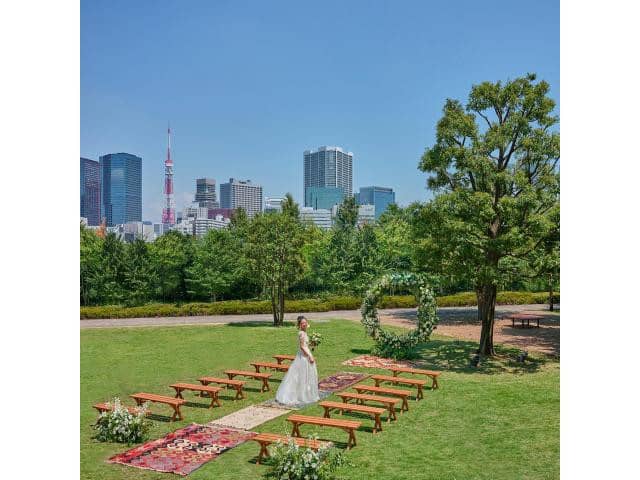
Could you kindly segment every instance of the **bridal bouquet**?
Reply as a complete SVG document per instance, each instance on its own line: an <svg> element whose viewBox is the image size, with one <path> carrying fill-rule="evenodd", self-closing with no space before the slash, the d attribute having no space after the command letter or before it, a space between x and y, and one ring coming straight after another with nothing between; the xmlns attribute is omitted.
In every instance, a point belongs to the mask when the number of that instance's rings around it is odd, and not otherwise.
<svg viewBox="0 0 640 480"><path fill-rule="evenodd" d="M310 335L309 339L309 343L312 349L312 350L320 344L322 340L322 337L320 333L314 332Z"/></svg>

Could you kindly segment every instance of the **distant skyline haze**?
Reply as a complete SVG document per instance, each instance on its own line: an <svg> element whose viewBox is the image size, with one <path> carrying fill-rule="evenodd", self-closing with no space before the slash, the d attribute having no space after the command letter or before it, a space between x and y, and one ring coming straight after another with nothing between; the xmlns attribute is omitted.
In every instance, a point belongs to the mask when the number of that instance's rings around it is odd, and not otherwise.
<svg viewBox="0 0 640 480"><path fill-rule="evenodd" d="M303 205L303 151L333 144L353 153L353 190L372 185L394 188L399 205L429 199L425 175L416 169L424 149L435 142L435 126L447 97L465 102L471 86L484 81L508 80L532 71L551 84L550 97L559 100L559 1L526 2L490 1L419 2L327 1L319 3L286 1L262 2L137 0L108 2L83 0L81 4L81 156L95 160L108 153L125 152L142 157L143 220L161 221L167 122L171 124L176 210L194 201L196 178L214 178L218 186L232 177L262 185L265 197L277 197L289 192Z"/></svg>

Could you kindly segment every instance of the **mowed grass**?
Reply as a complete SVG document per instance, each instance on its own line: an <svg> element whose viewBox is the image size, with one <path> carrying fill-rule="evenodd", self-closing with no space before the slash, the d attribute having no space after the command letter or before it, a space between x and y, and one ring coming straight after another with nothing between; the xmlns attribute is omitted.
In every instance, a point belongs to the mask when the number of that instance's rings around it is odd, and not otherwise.
<svg viewBox="0 0 640 480"><path fill-rule="evenodd" d="M425 400L410 402L410 411L398 416L398 422L383 423L383 431L375 436L370 431L373 422L367 417L362 417L363 427L356 433L358 445L346 454L353 465L341 471L346 479L549 479L559 477L559 362L535 358L524 367L514 362L515 352L502 348L500 357L476 369L466 366L477 344L435 336L421 351L422 359L432 368L444 370L438 391L425 390ZM226 368L250 368L248 361L269 360L276 353L296 353L296 334L293 325L277 329L266 325L237 325L221 326L187 326L81 330L81 478L86 479L168 479L171 475L106 463L109 456L129 449L126 445L98 442L92 439L96 413L91 404L118 396L127 404L134 404L127 395L141 391L174 396L170 384L179 381L196 383L201 375L221 375ZM316 353L320 378L339 371L386 372L340 365L342 361L370 351L372 344L358 323L343 319L312 323L311 330L320 332L325 338ZM207 399L200 399L192 392L185 392L185 399L195 405L183 407L184 422L153 421L150 438L155 439L190 423L205 423L239 409L274 397L278 384L274 380L271 392L259 393L258 382L249 380L246 400L232 401L232 393L221 395L222 408L206 409ZM188 476L192 479L259 479L268 467L254 465L259 446L251 440L223 454ZM303 435L314 433L343 445L348 435L340 430L302 426ZM257 427L257 431L290 433L290 426L285 415ZM322 415L322 408L314 405L299 412L311 415ZM152 412L169 415L171 408L156 404L151 407ZM276 379L282 378L282 373L273 373ZM345 418L358 418L346 413Z"/></svg>

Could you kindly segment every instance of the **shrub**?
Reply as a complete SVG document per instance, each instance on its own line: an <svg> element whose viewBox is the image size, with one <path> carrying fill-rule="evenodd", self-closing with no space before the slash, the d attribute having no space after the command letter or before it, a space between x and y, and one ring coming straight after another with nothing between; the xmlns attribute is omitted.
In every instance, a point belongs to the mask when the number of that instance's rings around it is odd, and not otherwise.
<svg viewBox="0 0 640 480"><path fill-rule="evenodd" d="M100 414L94 427L97 431L96 438L98 441L105 442L109 441L129 444L142 442L146 437L150 427L150 423L145 418L148 409L148 405L144 404L135 415L129 412L126 408L122 406L119 399L115 398L112 404L114 409Z"/></svg>
<svg viewBox="0 0 640 480"><path fill-rule="evenodd" d="M261 300L232 300L207 303L188 303L180 305L156 303L133 307L124 307L115 305L80 307L80 319L156 317L207 315L245 314L266 314L271 313L271 305L269 301ZM290 313L319 312L337 310L352 310L359 309L362 301L361 297L339 296L329 296L324 298L289 300L285 303L285 312ZM506 291L497 293L497 304L544 304L548 302L548 292L512 292ZM463 292L457 294L438 297L437 302L439 307L473 306L477 304L475 292ZM380 299L379 308L413 308L417 306L415 297L408 295L398 295L394 296L384 296ZM554 293L554 303L560 303L560 293Z"/></svg>
<svg viewBox="0 0 640 480"><path fill-rule="evenodd" d="M330 480L337 479L336 470L347 463L344 454L333 446L315 451L305 447L299 447L292 440L285 444L279 442L273 447L272 454L269 462L271 467L265 476L267 478L281 480Z"/></svg>

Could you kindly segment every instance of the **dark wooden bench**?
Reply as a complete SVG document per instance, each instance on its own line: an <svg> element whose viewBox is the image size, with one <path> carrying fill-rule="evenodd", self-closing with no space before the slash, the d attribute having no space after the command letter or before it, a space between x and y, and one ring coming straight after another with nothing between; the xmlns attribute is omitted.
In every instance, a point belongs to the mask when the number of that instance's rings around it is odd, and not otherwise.
<svg viewBox="0 0 640 480"><path fill-rule="evenodd" d="M355 430L361 426L361 422L357 421L337 419L325 418L295 414L288 417L287 420L293 424L292 436L298 437L302 436L299 430L300 425L306 424L329 427L342 429L348 432L349 436L347 446L348 449L356 445Z"/></svg>
<svg viewBox="0 0 640 480"><path fill-rule="evenodd" d="M206 376L198 379L202 385L208 385L212 383L217 384L224 385L228 388L234 388L236 391L236 399L241 399L245 398L243 391L243 386L246 382L245 381L228 379L229 378L212 377Z"/></svg>
<svg viewBox="0 0 640 480"><path fill-rule="evenodd" d="M349 411L367 414L373 418L374 424L373 433L376 433L382 430L381 420L380 416L388 409L378 407L374 407L363 405L346 403L344 402L323 401L318 403L324 410L324 418L330 418L330 411L334 409L339 410L341 414L345 411Z"/></svg>
<svg viewBox="0 0 640 480"><path fill-rule="evenodd" d="M261 392L270 391L268 381L272 374L238 370L225 370L224 372L231 381L237 376L247 377L262 381L262 385Z"/></svg>
<svg viewBox="0 0 640 480"><path fill-rule="evenodd" d="M423 398L423 387L427 384L426 380L413 379L396 376L380 375L372 375L371 377L374 381L376 386L379 387L381 383L385 382L389 382L395 385L399 384L417 387L416 401Z"/></svg>
<svg viewBox="0 0 640 480"><path fill-rule="evenodd" d="M109 402L101 402L92 406L100 413L110 411L114 409L114 404ZM136 416L139 412L141 407L137 406L126 406L122 406L131 414ZM151 414L147 411L147 415Z"/></svg>
<svg viewBox="0 0 640 480"><path fill-rule="evenodd" d="M438 389L438 376L442 373L439 371L434 371L430 370L420 369L405 367L391 367L388 369L392 372L393 376L397 376L401 373L406 373L416 375L422 375L429 376L432 380L432 389Z"/></svg>
<svg viewBox="0 0 640 480"><path fill-rule="evenodd" d="M282 364L284 360L292 361L295 359L295 355L279 354L278 355L274 355L273 358L276 359L276 360L278 364Z"/></svg>
<svg viewBox="0 0 640 480"><path fill-rule="evenodd" d="M525 320L526 322L526 328L531 328L530 321L532 320L536 321L536 328L540 328L540 320L544 318L543 316L535 314L523 313L517 313L508 315L502 317L506 319L511 319L512 323L512 328L516 328L516 321L520 321L521 328L525 328Z"/></svg>
<svg viewBox="0 0 640 480"><path fill-rule="evenodd" d="M176 393L176 398L183 398L182 393L185 390L200 392L200 394L208 393L211 398L211 402L209 408L216 406L220 407L221 405L218 398L218 392L223 389L220 387L215 387L203 385L184 383L176 383L169 386L175 389Z"/></svg>
<svg viewBox="0 0 640 480"><path fill-rule="evenodd" d="M134 399L138 405L142 405L145 402L149 402L165 404L171 406L174 411L170 421L174 421L177 419L182 420L183 419L182 415L180 411L180 407L187 402L183 399L147 393L140 392L129 396Z"/></svg>
<svg viewBox="0 0 640 480"><path fill-rule="evenodd" d="M289 365L285 365L280 363L266 362L251 362L250 364L254 367L257 373L260 373L260 368L269 369L285 372L289 370Z"/></svg>
<svg viewBox="0 0 640 480"><path fill-rule="evenodd" d="M311 439L306 439L298 437L288 437L284 435L269 433L259 433L258 435L252 438L252 439L260 444L260 450L256 464L259 464L265 456L269 456L267 447L274 443L280 442L287 444L291 440L297 445L301 447L306 447L314 450L318 450L325 447L331 446L333 442L322 441Z"/></svg>
<svg viewBox="0 0 640 480"><path fill-rule="evenodd" d="M368 393L387 395L396 396L402 398L402 411L409 411L407 398L413 393L407 390L391 388L383 387L379 387L367 385L360 385L354 385L354 389L359 393L367 392Z"/></svg>
<svg viewBox="0 0 640 480"><path fill-rule="evenodd" d="M365 402L371 402L383 404L388 410L387 422L397 419L395 409L396 404L402 400L396 397L390 397L366 394L362 394L349 392L336 393L337 396L341 397L343 402L347 403L351 400L355 400L355 402L362 405Z"/></svg>

